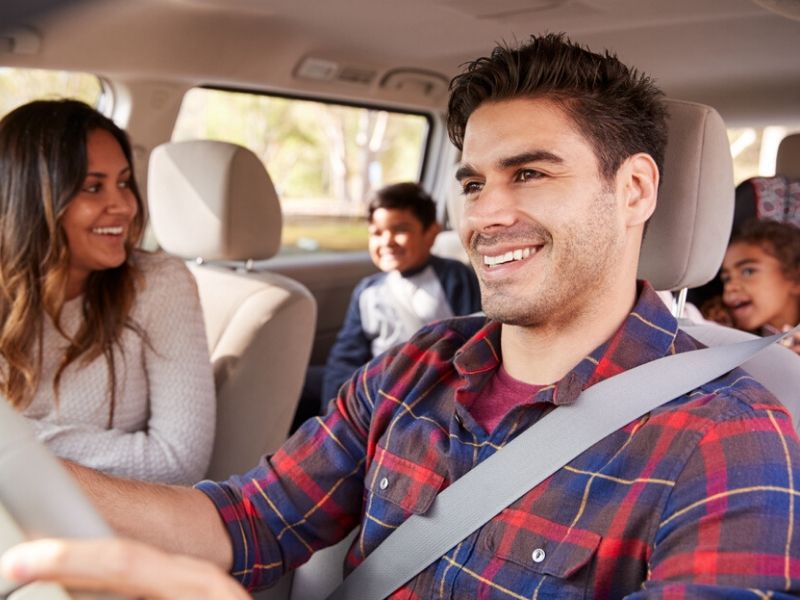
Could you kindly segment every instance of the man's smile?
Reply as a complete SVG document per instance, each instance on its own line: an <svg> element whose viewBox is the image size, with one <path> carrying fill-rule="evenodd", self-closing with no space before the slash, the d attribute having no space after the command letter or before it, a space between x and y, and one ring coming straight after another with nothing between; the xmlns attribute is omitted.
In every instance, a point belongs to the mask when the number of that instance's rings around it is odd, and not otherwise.
<svg viewBox="0 0 800 600"><path fill-rule="evenodd" d="M526 259L537 252L540 246L531 247L517 248L495 255L483 255L483 264L491 267L515 261L518 261Z"/></svg>

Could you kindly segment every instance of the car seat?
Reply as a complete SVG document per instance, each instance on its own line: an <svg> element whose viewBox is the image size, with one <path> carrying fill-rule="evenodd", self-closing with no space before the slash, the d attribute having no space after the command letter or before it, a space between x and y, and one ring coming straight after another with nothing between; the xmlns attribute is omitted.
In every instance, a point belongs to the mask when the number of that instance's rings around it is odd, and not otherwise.
<svg viewBox="0 0 800 600"><path fill-rule="evenodd" d="M742 181L736 188L731 236L740 231L749 220L771 220L790 223L800 228L800 134L794 134L784 138L779 146L776 162L776 175L769 177L755 177ZM722 295L723 287L717 274L713 279L706 284L691 290L689 294L691 301L700 306L710 299Z"/></svg>
<svg viewBox="0 0 800 600"><path fill-rule="evenodd" d="M253 467L262 455L276 450L286 438L294 415L312 347L317 307L311 294L303 285L282 275L251 269L253 261L271 258L280 248L282 217L277 193L262 163L251 151L233 144L208 140L166 143L152 150L148 178L148 200L153 230L163 250L186 259L198 285L217 391L217 428L208 478L223 479Z"/></svg>

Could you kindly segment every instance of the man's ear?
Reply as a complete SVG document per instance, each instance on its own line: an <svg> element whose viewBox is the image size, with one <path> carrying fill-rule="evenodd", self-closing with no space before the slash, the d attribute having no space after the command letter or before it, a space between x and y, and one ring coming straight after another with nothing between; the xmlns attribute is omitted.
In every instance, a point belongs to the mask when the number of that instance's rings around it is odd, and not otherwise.
<svg viewBox="0 0 800 600"><path fill-rule="evenodd" d="M628 226L635 226L644 224L654 212L656 205L659 177L657 165L651 156L646 153L637 153L627 158L620 167L617 173L617 186L621 191L624 202L625 219Z"/></svg>

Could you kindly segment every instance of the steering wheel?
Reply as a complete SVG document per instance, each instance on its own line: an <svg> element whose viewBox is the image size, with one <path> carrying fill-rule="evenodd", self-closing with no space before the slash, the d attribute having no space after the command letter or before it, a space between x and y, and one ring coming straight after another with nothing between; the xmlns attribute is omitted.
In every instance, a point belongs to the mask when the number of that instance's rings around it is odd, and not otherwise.
<svg viewBox="0 0 800 600"><path fill-rule="evenodd" d="M0 553L23 540L46 537L87 538L112 537L114 533L94 509L77 484L60 463L35 437L27 422L4 400L0 398ZM0 579L0 596L12 600L19 596L38 600L71 599L113 600L119 597L108 595L77 593L68 594L58 586L47 584L32 584L13 592L17 585Z"/></svg>

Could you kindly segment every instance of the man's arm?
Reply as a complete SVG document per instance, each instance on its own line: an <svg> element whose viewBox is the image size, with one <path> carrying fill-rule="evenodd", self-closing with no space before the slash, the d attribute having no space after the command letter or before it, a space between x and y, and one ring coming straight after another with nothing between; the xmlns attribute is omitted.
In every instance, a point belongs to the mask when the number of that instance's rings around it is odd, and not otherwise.
<svg viewBox="0 0 800 600"><path fill-rule="evenodd" d="M800 587L800 535L798 503L800 478L800 446L789 416L773 405L757 409L750 414L719 422L708 429L682 469L667 503L655 534L653 551L649 561L649 576L642 590L630 598L691 597L751 598L756 596L780 598L793 595Z"/></svg>
<svg viewBox="0 0 800 600"><path fill-rule="evenodd" d="M66 462L69 470L76 478L94 506L118 534L151 544L166 551L189 555L209 560L226 571L232 567L232 547L228 534L214 505L205 494L192 488L149 483L112 477L93 470Z"/></svg>

